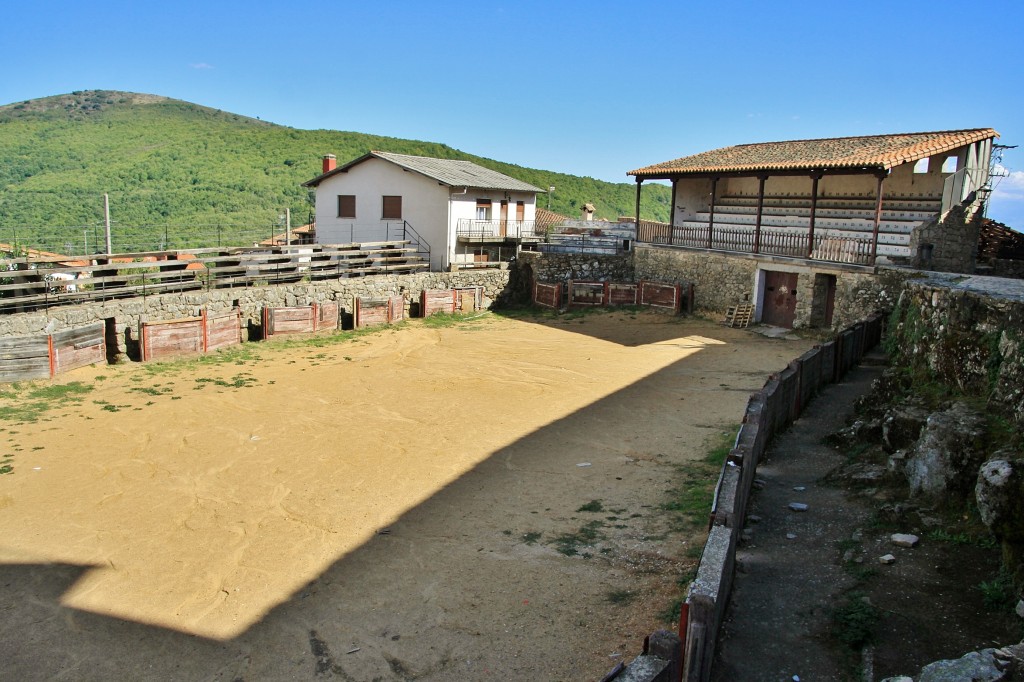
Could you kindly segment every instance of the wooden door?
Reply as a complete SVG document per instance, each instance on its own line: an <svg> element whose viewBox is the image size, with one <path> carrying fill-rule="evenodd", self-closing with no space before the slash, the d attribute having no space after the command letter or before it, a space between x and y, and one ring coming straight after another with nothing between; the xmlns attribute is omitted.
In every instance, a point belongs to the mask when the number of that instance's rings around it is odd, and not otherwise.
<svg viewBox="0 0 1024 682"><path fill-rule="evenodd" d="M507 237L508 205L508 201L503 199L500 203L500 237Z"/></svg>
<svg viewBox="0 0 1024 682"><path fill-rule="evenodd" d="M798 274L792 273L769 271L765 271L764 290L762 302L762 323L792 329L795 317Z"/></svg>

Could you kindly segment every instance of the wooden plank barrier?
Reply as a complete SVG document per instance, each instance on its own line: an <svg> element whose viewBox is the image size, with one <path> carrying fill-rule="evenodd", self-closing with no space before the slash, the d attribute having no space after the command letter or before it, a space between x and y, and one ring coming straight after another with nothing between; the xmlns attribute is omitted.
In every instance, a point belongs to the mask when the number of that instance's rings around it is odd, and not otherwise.
<svg viewBox="0 0 1024 682"><path fill-rule="evenodd" d="M570 280L568 284L569 298L569 306L602 306L607 305L607 283L603 282L598 282L576 281Z"/></svg>
<svg viewBox="0 0 1024 682"><path fill-rule="evenodd" d="M458 295L456 289L426 289L421 292L420 303L420 313L421 317L427 317L434 314L443 313L454 313L458 304Z"/></svg>
<svg viewBox="0 0 1024 682"><path fill-rule="evenodd" d="M9 382L47 378L84 366L106 361L105 326L101 321L87 326L60 331L45 335L0 338L0 382Z"/></svg>
<svg viewBox="0 0 1024 682"><path fill-rule="evenodd" d="M332 302L326 303L314 303L308 306L268 307L263 309L263 319L264 339L276 335L306 333L313 333L326 329L337 329L338 325L340 309L339 304Z"/></svg>
<svg viewBox="0 0 1024 682"><path fill-rule="evenodd" d="M640 304L662 309L670 310L675 314L679 314L683 309L684 294L682 285L663 284L641 280L639 287L639 300Z"/></svg>
<svg viewBox="0 0 1024 682"><path fill-rule="evenodd" d="M196 317L164 321L140 322L140 338L142 361L159 360L191 354L201 354L203 350L204 329L202 317Z"/></svg>
<svg viewBox="0 0 1024 682"><path fill-rule="evenodd" d="M9 337L0 339L0 382L12 382L44 378L52 376L50 340L48 335L21 337Z"/></svg>
<svg viewBox="0 0 1024 682"><path fill-rule="evenodd" d="M52 352L53 374L58 374L88 365L106 362L105 325L102 321L84 327L56 332L50 335Z"/></svg>
<svg viewBox="0 0 1024 682"><path fill-rule="evenodd" d="M205 319L205 353L221 348L241 344L241 312L239 308L234 308L230 310L218 313L209 313L204 310L203 315Z"/></svg>
<svg viewBox="0 0 1024 682"><path fill-rule="evenodd" d="M533 288L533 303L540 306L555 309L561 308L562 302L562 287L561 283L545 283L535 282Z"/></svg>
<svg viewBox="0 0 1024 682"><path fill-rule="evenodd" d="M355 297L355 328L364 328L370 326L382 325L404 320L405 316L405 301L403 295L395 295L387 297Z"/></svg>
<svg viewBox="0 0 1024 682"><path fill-rule="evenodd" d="M731 590L738 530L742 528L757 466L764 454L772 437L796 418L825 384L840 380L847 370L881 341L882 315L873 315L862 322L841 331L835 339L812 349L793 361L782 372L770 376L760 391L751 395L733 448L725 462L715 490L711 511L709 535L702 554L695 579L691 585L682 609L679 626L683 643L684 665L683 680L690 682L706 682L710 679L717 639Z"/></svg>
<svg viewBox="0 0 1024 682"><path fill-rule="evenodd" d="M226 311L214 313L203 310L200 316L163 321L142 321L139 326L139 333L142 361L159 360L193 354L202 354L221 348L241 343L241 322L240 309L236 307Z"/></svg>
<svg viewBox="0 0 1024 682"><path fill-rule="evenodd" d="M607 305L614 306L631 306L638 304L638 292L639 288L637 284L627 283L608 283L606 293Z"/></svg>

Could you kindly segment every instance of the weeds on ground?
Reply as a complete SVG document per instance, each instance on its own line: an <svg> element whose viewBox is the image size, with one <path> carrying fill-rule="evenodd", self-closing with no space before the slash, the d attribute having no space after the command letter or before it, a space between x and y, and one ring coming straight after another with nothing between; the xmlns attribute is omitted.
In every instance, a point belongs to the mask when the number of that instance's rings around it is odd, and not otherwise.
<svg viewBox="0 0 1024 682"><path fill-rule="evenodd" d="M672 491L672 498L661 506L662 510L676 513L678 530L690 530L703 524L710 514L717 478L726 459L734 444L738 428L729 427L709 441L707 452L700 461L676 467L682 477L678 488Z"/></svg>
<svg viewBox="0 0 1024 682"><path fill-rule="evenodd" d="M874 641L877 634L877 627L881 617L881 611L872 604L866 595L861 592L855 591L849 593L844 602L835 608L832 615L832 633L837 640L851 649L858 650Z"/></svg>
<svg viewBox="0 0 1024 682"><path fill-rule="evenodd" d="M619 605L628 605L636 598L635 594L627 590L611 590L605 594L606 601L612 604Z"/></svg>
<svg viewBox="0 0 1024 682"><path fill-rule="evenodd" d="M1005 612L1011 610L1018 600L1014 589L1012 577L1007 570L1001 569L997 575L990 580L980 582L975 588L981 593L982 602L985 608L994 612Z"/></svg>
<svg viewBox="0 0 1024 682"><path fill-rule="evenodd" d="M0 391L0 420L22 423L35 422L51 410L65 406L69 403L77 403L82 401L84 395L92 391L93 387L77 381L64 384L39 385L33 384L15 383Z"/></svg>

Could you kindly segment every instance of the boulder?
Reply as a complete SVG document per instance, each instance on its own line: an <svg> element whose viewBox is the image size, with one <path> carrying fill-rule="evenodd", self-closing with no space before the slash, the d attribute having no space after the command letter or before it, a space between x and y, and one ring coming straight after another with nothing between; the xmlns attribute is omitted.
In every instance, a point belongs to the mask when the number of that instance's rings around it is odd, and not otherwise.
<svg viewBox="0 0 1024 682"><path fill-rule="evenodd" d="M899 450L909 448L917 442L929 416L927 411L922 408L914 406L906 406L888 411L882 421L881 432L883 449L888 453L892 454Z"/></svg>
<svg viewBox="0 0 1024 682"><path fill-rule="evenodd" d="M998 452L981 466L978 472L975 489L975 494L979 513L982 520L996 536L1005 537L1024 533L1024 522L1022 504L1024 497L1024 460L1012 458L1015 453L1005 450Z"/></svg>
<svg viewBox="0 0 1024 682"><path fill-rule="evenodd" d="M930 664L923 668L919 677L919 682L963 682L967 680L974 682L995 682L1006 679L1004 673L1001 669L996 658L994 649L986 649L969 653L959 659L938 661Z"/></svg>
<svg viewBox="0 0 1024 682"><path fill-rule="evenodd" d="M929 416L918 441L909 453L904 468L911 492L939 496L950 493L959 498L966 498L976 482L978 469L984 457L985 421L983 416L964 403L958 402L946 411L933 413Z"/></svg>

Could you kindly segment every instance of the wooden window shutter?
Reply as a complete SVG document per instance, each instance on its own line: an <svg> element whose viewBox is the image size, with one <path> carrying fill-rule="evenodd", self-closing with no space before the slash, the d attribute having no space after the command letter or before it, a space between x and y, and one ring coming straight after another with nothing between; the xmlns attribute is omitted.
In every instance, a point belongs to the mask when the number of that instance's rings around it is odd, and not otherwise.
<svg viewBox="0 0 1024 682"><path fill-rule="evenodd" d="M356 199L355 195L338 195L338 217L343 218L356 219Z"/></svg>
<svg viewBox="0 0 1024 682"><path fill-rule="evenodd" d="M402 220L402 196L383 196L382 219L387 220Z"/></svg>

